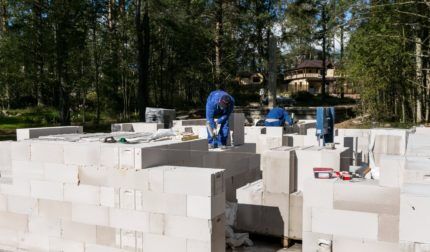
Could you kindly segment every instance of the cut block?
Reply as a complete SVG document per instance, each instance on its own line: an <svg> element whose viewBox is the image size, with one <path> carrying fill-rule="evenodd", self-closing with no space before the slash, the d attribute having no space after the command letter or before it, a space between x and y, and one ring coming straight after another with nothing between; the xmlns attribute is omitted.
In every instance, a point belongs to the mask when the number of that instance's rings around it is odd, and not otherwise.
<svg viewBox="0 0 430 252"><path fill-rule="evenodd" d="M112 246L112 247L116 246L116 236L117 230L111 227L97 226L96 229L96 234L97 238L96 243L102 245L108 246Z"/></svg>

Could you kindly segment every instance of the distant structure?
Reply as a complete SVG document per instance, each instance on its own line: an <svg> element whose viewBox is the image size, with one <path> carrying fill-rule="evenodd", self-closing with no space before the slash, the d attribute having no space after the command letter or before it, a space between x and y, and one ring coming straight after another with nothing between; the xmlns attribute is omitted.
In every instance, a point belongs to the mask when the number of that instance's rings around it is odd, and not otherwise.
<svg viewBox="0 0 430 252"><path fill-rule="evenodd" d="M263 84L264 80L264 76L262 73L244 72L239 72L236 78L237 82L238 80L239 85L247 86L248 85L259 85Z"/></svg>
<svg viewBox="0 0 430 252"><path fill-rule="evenodd" d="M305 91L313 94L317 94L321 93L322 81L322 76L323 64L322 60L305 60L299 64L296 68L287 70L284 76L284 83L283 87L284 91L291 93L295 93L301 91ZM335 85L341 80L340 76L336 74L335 65L327 60L326 65L326 89L328 93L341 93L339 85ZM343 92L346 94L350 94L354 93L352 89L348 87L345 83Z"/></svg>

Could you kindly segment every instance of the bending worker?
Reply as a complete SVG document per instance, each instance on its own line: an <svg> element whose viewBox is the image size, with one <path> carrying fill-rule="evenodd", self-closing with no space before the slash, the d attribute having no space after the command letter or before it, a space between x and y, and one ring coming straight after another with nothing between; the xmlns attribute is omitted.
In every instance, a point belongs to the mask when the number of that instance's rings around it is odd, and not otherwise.
<svg viewBox="0 0 430 252"><path fill-rule="evenodd" d="M274 107L274 108L270 110L266 117L265 123L264 121L265 126L278 126L291 125L293 124L293 120L290 116L288 112L283 108L278 107Z"/></svg>
<svg viewBox="0 0 430 252"><path fill-rule="evenodd" d="M210 93L207 99L206 108L206 114L208 137L208 142L211 147L215 148L219 146L223 147L227 144L227 140L229 135L229 117L232 112L234 108L234 100L232 96L225 92L220 90L217 90ZM221 126L218 134L217 132L217 124ZM218 117L217 121L215 121L215 117Z"/></svg>

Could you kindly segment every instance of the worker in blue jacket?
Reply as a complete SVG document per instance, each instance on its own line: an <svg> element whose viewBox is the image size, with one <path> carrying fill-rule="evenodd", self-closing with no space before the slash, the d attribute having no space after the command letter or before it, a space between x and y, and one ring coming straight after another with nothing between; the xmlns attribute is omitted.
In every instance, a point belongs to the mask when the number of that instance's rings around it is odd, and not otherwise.
<svg viewBox="0 0 430 252"><path fill-rule="evenodd" d="M293 120L290 116L288 112L283 108L278 107L274 107L276 108L271 109L267 115L265 121L265 126L283 126L286 124L291 125L293 124Z"/></svg>
<svg viewBox="0 0 430 252"><path fill-rule="evenodd" d="M210 93L207 99L206 108L206 114L208 137L208 142L211 147L216 147L218 146L223 147L227 144L227 140L229 135L229 117L233 110L235 101L233 97L224 91L220 90L217 90ZM217 132L217 124L221 126L218 134ZM217 121L215 121L215 117L218 117Z"/></svg>

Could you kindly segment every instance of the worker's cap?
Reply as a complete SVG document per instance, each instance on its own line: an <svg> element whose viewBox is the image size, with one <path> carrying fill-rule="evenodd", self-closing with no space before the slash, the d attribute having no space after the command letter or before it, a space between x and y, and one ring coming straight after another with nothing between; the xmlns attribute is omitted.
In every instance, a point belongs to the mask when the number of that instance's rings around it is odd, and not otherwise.
<svg viewBox="0 0 430 252"><path fill-rule="evenodd" d="M220 107L224 108L228 107L231 102L231 100L230 96L226 95L223 95L219 101L219 103Z"/></svg>

